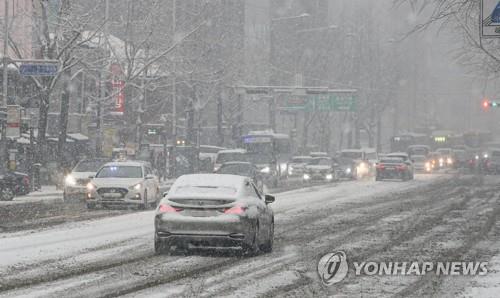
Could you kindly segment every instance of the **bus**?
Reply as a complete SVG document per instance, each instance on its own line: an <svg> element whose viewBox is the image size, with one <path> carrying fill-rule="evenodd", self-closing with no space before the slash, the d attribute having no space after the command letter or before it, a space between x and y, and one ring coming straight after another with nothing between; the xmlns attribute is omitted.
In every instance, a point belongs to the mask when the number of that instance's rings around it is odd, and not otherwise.
<svg viewBox="0 0 500 298"><path fill-rule="evenodd" d="M249 161L256 165L259 170L264 174L272 178L273 184L277 184L278 180L282 177L288 177L288 162L292 154L290 137L285 134L274 133L273 131L252 131L242 137L243 149L246 149Z"/></svg>

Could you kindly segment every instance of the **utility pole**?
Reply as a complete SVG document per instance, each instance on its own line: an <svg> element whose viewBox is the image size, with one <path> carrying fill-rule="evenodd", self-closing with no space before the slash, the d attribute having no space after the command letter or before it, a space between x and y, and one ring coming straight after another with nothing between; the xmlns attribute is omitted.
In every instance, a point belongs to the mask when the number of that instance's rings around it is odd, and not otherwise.
<svg viewBox="0 0 500 298"><path fill-rule="evenodd" d="M217 134L218 138L217 143L218 146L223 146L224 142L223 125L223 100L221 95L220 94L217 98Z"/></svg>
<svg viewBox="0 0 500 298"><path fill-rule="evenodd" d="M109 65L105 62L101 69L100 75L100 98L98 99L97 106L98 121L97 126L97 133L96 152L98 156L102 156L103 128L103 119L104 113L103 104L106 97L106 67ZM103 35L104 43L102 49L104 53L103 55L106 60L107 56L107 44L109 25L108 27L109 13L109 0L105 0L105 17L103 29Z"/></svg>
<svg viewBox="0 0 500 298"><path fill-rule="evenodd" d="M172 133L173 145L171 155L171 176L176 177L176 155L177 133L177 109L176 86L176 59L174 56L173 63L173 73L172 96ZM172 43L175 44L176 26L176 0L173 0L172 7Z"/></svg>
<svg viewBox="0 0 500 298"><path fill-rule="evenodd" d="M7 113L8 93L8 52L9 30L8 26L9 20L8 14L9 8L9 0L4 0L4 27L3 56L3 93L1 107L1 111ZM2 122L1 131L0 150L1 148L0 157L1 166L5 166L7 161L7 146L6 125L7 121L6 120Z"/></svg>
<svg viewBox="0 0 500 298"><path fill-rule="evenodd" d="M276 115L277 111L276 106L276 99L275 95L273 95L269 97L269 123L270 129L272 129L275 133L276 129Z"/></svg>

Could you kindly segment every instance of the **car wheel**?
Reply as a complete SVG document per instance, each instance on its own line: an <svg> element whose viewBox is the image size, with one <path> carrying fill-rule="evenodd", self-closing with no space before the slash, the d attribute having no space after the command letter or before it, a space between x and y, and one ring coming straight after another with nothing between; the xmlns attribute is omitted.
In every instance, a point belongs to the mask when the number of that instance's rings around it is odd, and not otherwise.
<svg viewBox="0 0 500 298"><path fill-rule="evenodd" d="M243 254L249 256L253 256L257 254L259 248L258 243L258 239L259 225L257 221L253 230L254 232L252 236L252 242L251 244L245 243L243 244L242 249Z"/></svg>
<svg viewBox="0 0 500 298"><path fill-rule="evenodd" d="M263 253L268 253L272 252L273 248L274 238L274 221L273 221L270 226L268 236L268 238L265 244L260 247L261 251L265 252Z"/></svg>
<svg viewBox="0 0 500 298"><path fill-rule="evenodd" d="M403 181L407 181L409 179L409 175L405 173L401 174L401 180Z"/></svg>
<svg viewBox="0 0 500 298"><path fill-rule="evenodd" d="M169 245L163 241L158 239L155 236L154 244L154 248L156 256L157 255L165 254L170 252L170 245Z"/></svg>
<svg viewBox="0 0 500 298"><path fill-rule="evenodd" d="M11 201L13 200L15 195L13 189L9 187L3 187L1 190L0 196L0 200L7 201Z"/></svg>
<svg viewBox="0 0 500 298"><path fill-rule="evenodd" d="M158 204L160 197L160 192L158 188L156 191L156 193L155 200L151 202L149 206L153 209L155 209Z"/></svg>

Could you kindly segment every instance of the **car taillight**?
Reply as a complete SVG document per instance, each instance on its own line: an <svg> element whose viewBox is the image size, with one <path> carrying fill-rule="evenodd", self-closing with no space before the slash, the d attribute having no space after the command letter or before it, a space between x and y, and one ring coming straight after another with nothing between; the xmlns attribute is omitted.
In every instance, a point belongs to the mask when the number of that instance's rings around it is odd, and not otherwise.
<svg viewBox="0 0 500 298"><path fill-rule="evenodd" d="M400 171L406 170L406 166L404 165L399 165L398 167L397 165L397 170L401 170Z"/></svg>
<svg viewBox="0 0 500 298"><path fill-rule="evenodd" d="M244 214L247 209L246 207L240 206L238 205L230 208L226 208L224 211L225 214L234 214L239 215Z"/></svg>
<svg viewBox="0 0 500 298"><path fill-rule="evenodd" d="M375 166L377 167L375 168L380 169L384 169L385 168L384 165L380 164Z"/></svg>
<svg viewBox="0 0 500 298"><path fill-rule="evenodd" d="M175 213L180 211L183 209L173 207L167 204L161 204L158 209L160 213Z"/></svg>

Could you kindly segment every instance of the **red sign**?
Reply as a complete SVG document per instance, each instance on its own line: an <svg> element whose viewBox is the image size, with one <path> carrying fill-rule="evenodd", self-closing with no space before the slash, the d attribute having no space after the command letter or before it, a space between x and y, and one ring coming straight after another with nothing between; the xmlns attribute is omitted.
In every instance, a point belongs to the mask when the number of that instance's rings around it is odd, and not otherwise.
<svg viewBox="0 0 500 298"><path fill-rule="evenodd" d="M112 87L112 94L115 101L115 110L111 113L119 115L123 115L123 114L125 110L125 91L124 93L125 82L120 80L116 81L114 79L111 83Z"/></svg>
<svg viewBox="0 0 500 298"><path fill-rule="evenodd" d="M110 66L111 78L110 76L111 84L111 93L115 103L115 109L110 113L116 115L123 115L125 110L125 91L124 93L125 82L122 80L123 76L123 71L120 65L116 63L112 63Z"/></svg>

